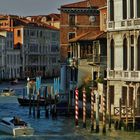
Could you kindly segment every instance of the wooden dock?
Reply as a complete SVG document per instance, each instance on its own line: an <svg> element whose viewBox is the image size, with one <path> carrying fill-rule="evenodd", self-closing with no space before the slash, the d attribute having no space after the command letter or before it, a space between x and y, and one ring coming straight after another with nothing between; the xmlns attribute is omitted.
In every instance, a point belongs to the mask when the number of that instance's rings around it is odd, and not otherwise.
<svg viewBox="0 0 140 140"><path fill-rule="evenodd" d="M114 116L113 114L114 125L115 129L121 129L121 127L124 127L126 131L127 130L134 130L135 132L135 129L140 127L140 114L137 110L137 108L135 108L135 101L133 101L133 105L132 107L128 107L127 104L124 106L121 105L121 98L120 101L119 107L114 107Z"/></svg>

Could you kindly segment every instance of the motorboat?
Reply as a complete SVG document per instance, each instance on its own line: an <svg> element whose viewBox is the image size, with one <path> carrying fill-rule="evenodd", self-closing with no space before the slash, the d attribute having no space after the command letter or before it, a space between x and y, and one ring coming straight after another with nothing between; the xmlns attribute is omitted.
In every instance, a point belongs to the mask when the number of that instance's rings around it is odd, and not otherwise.
<svg viewBox="0 0 140 140"><path fill-rule="evenodd" d="M15 94L15 90L11 88L5 88L5 90L4 88L0 94L2 96L14 96Z"/></svg>
<svg viewBox="0 0 140 140"><path fill-rule="evenodd" d="M27 123L20 118L18 117L3 117L5 118L1 118L0 121L0 131L14 136L29 135L33 135L34 131L34 129Z"/></svg>

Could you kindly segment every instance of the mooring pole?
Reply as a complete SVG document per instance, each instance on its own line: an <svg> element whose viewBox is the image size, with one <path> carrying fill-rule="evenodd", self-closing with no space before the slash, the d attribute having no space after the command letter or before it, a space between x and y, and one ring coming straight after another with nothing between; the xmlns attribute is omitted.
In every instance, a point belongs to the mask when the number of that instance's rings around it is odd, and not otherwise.
<svg viewBox="0 0 140 140"><path fill-rule="evenodd" d="M33 87L33 116L35 119L35 87Z"/></svg>
<svg viewBox="0 0 140 140"><path fill-rule="evenodd" d="M92 87L91 94L91 131L95 130L94 129L94 91Z"/></svg>
<svg viewBox="0 0 140 140"><path fill-rule="evenodd" d="M119 124L118 125L120 126L118 126L121 131L121 122L122 110L122 106L121 108L122 104L121 97L119 100Z"/></svg>
<svg viewBox="0 0 140 140"><path fill-rule="evenodd" d="M126 101L126 108L125 106L126 112L126 130L128 130L128 110L127 106L128 108L127 102L127 98Z"/></svg>
<svg viewBox="0 0 140 140"><path fill-rule="evenodd" d="M78 120L79 118L78 119L79 115L79 107L78 103L79 99L78 94L78 88L76 88L75 93L75 125L78 126Z"/></svg>
<svg viewBox="0 0 140 140"><path fill-rule="evenodd" d="M83 128L86 128L86 95L85 86L83 89Z"/></svg>
<svg viewBox="0 0 140 140"><path fill-rule="evenodd" d="M135 131L135 100L133 100L133 131Z"/></svg>
<svg viewBox="0 0 140 140"><path fill-rule="evenodd" d="M29 115L31 115L31 99L30 86L29 80L26 81L28 81L27 84L27 94L29 98Z"/></svg>
<svg viewBox="0 0 140 140"><path fill-rule="evenodd" d="M106 98L105 91L103 91L103 105L102 103L103 107L103 133L106 133Z"/></svg>
<svg viewBox="0 0 140 140"><path fill-rule="evenodd" d="M109 130L111 130L111 96L109 92L108 94L109 98L108 99L108 106L109 118Z"/></svg>
<svg viewBox="0 0 140 140"><path fill-rule="evenodd" d="M37 118L40 118L40 88L38 92L37 95L38 93L37 98Z"/></svg>
<svg viewBox="0 0 140 140"><path fill-rule="evenodd" d="M44 91L44 95L45 105L45 117L48 118L49 117L49 113L47 105L47 86L46 86Z"/></svg>
<svg viewBox="0 0 140 140"><path fill-rule="evenodd" d="M96 100L96 133L100 132L99 131L99 92L98 94L97 90L95 90Z"/></svg>

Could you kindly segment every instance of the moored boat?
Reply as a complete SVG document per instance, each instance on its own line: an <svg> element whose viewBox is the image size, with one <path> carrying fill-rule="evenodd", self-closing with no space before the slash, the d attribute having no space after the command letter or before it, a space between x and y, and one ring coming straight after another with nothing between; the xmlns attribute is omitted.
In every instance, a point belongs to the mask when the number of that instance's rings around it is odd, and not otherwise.
<svg viewBox="0 0 140 140"><path fill-rule="evenodd" d="M31 105L31 106L35 105L35 106L39 103L40 106L44 106L50 104L54 104L55 103L55 99L48 99L47 97L45 102L45 98L41 97L39 100L35 99L33 101L33 98L30 99L26 97L18 97L17 99L20 105L23 106L27 106Z"/></svg>
<svg viewBox="0 0 140 140"><path fill-rule="evenodd" d="M29 135L33 135L34 131L34 130L29 124L18 117L3 117L5 118L1 118L0 121L0 131L14 136Z"/></svg>
<svg viewBox="0 0 140 140"><path fill-rule="evenodd" d="M5 88L5 90L4 88L0 94L0 96L14 96L15 94L15 90L11 88Z"/></svg>

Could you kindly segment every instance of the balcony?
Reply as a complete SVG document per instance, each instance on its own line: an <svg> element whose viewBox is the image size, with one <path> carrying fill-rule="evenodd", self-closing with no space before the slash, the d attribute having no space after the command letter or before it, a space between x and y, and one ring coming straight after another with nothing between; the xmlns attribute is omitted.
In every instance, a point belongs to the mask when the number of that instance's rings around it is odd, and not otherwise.
<svg viewBox="0 0 140 140"><path fill-rule="evenodd" d="M139 81L140 77L140 71L128 71L114 70L109 70L108 73L108 79L111 80L115 80L130 81L137 81L135 82Z"/></svg>
<svg viewBox="0 0 140 140"><path fill-rule="evenodd" d="M107 57L105 56L101 56L100 54L96 55L90 54L89 56L88 54L87 60L88 64L97 65L102 65L100 64L105 65L107 61Z"/></svg>
<svg viewBox="0 0 140 140"><path fill-rule="evenodd" d="M134 29L139 29L140 27L140 18L136 18L138 19L129 19L117 21L109 21L108 24L108 30L119 30Z"/></svg>

